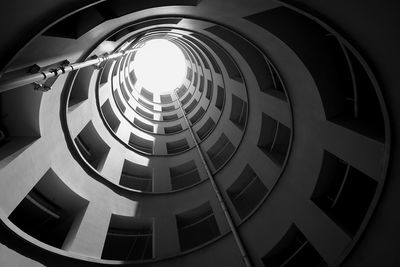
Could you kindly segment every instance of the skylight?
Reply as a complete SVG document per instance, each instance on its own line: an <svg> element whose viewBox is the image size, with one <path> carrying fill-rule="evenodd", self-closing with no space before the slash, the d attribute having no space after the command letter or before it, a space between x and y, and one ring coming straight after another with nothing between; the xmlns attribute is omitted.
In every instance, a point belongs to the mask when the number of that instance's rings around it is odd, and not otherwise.
<svg viewBox="0 0 400 267"><path fill-rule="evenodd" d="M180 48L168 40L160 39L152 39L154 40L147 41L144 46L140 48L137 52L133 62L133 66L138 82L146 89L154 93L159 94L166 93L175 89L181 86L186 74L186 65L185 58Z"/></svg>

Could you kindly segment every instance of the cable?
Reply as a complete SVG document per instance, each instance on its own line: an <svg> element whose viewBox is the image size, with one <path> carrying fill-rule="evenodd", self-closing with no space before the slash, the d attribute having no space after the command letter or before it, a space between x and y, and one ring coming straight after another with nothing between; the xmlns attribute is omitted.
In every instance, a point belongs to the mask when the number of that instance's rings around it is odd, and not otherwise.
<svg viewBox="0 0 400 267"><path fill-rule="evenodd" d="M191 125L182 107L181 103L175 89L174 93L179 105L181 112L182 112L188 127L190 133L192 137L200 156L202 162L204 166L207 173L209 179L216 195L222 210L223 210L226 219L231 230L242 257L242 259L246 267L252 267L252 265L240 236L233 221L230 213L226 206L219 189L205 159L202 151L192 130Z"/></svg>

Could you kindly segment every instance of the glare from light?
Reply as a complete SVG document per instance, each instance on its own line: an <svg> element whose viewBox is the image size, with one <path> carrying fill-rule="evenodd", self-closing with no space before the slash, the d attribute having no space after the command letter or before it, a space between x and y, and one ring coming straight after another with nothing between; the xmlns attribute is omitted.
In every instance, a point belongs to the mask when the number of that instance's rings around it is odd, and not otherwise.
<svg viewBox="0 0 400 267"><path fill-rule="evenodd" d="M138 83L142 85L146 89L157 94L165 93L181 86L186 74L186 65L185 58L181 50L174 44L168 40L160 39L154 39L145 43L143 47L138 50L134 58L133 66Z"/></svg>

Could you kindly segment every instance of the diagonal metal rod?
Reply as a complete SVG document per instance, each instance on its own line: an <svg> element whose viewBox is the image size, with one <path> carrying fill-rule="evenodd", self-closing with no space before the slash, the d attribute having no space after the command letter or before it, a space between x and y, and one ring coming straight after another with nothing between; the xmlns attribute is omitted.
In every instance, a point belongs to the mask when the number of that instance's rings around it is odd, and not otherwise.
<svg viewBox="0 0 400 267"><path fill-rule="evenodd" d="M96 65L108 60L118 58L133 52L138 48L130 49L131 50L122 51L111 54L104 54L96 58L87 60L83 62L75 63L64 66L61 66L53 69L40 72L33 74L28 74L23 76L10 79L0 80L0 93L13 89L26 85L37 82L43 81L49 78L53 77L57 77L66 73L76 70L84 68L90 66Z"/></svg>
<svg viewBox="0 0 400 267"><path fill-rule="evenodd" d="M239 233L236 228L231 215L220 192L218 185L217 185L213 176L204 157L202 150L197 141L194 134L190 123L183 109L180 100L175 90L174 92L175 96L177 100L181 111L184 117L190 133L192 137L206 171L214 191L216 195L222 210L223 210L226 219L231 230L237 245L241 254L242 259L246 267L252 267L252 265L241 238Z"/></svg>

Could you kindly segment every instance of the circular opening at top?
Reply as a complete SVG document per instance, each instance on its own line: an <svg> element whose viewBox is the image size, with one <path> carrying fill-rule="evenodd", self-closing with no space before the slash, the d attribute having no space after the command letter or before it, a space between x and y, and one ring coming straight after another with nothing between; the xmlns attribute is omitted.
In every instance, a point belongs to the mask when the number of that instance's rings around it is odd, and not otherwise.
<svg viewBox="0 0 400 267"><path fill-rule="evenodd" d="M133 67L137 80L145 89L157 94L165 93L173 90L181 86L186 74L186 65L185 58L180 48L170 41L163 39L154 39L145 42L144 46L138 49L133 61Z"/></svg>

